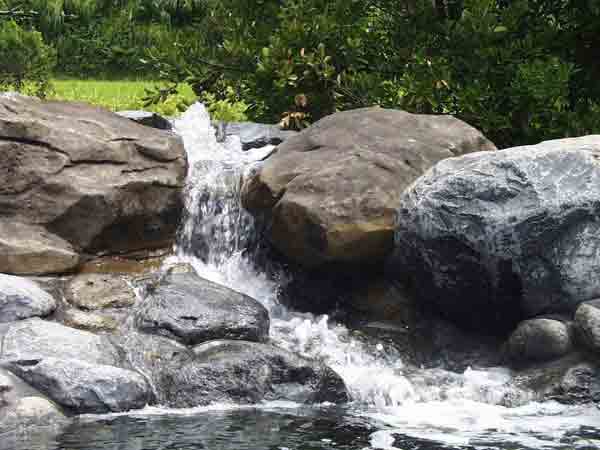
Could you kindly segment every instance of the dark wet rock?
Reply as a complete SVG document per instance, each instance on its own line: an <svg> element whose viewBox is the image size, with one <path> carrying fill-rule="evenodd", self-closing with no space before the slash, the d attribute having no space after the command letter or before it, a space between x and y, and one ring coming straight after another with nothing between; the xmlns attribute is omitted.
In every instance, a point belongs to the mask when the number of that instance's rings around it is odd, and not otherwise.
<svg viewBox="0 0 600 450"><path fill-rule="evenodd" d="M515 327L521 320L549 313L572 313L582 301L600 296L600 260L596 256L600 250L600 201L600 136L547 141L538 145L467 155L442 161L408 188L398 203L395 240L396 252L389 266L398 278L409 283L421 303L434 307L446 317L464 326L481 330L505 332Z"/></svg>
<svg viewBox="0 0 600 450"><path fill-rule="evenodd" d="M253 341L263 341L268 338L269 318L267 310L257 301L245 295L204 279L193 273L168 273L147 290L148 296L136 314L136 326L142 331L159 334L179 340L185 344L192 345L215 339L237 339Z"/></svg>
<svg viewBox="0 0 600 450"><path fill-rule="evenodd" d="M42 317L47 316L53 312L56 308L57 304L56 300L48 293L42 289L35 283L25 278L8 275L0 274L0 322L10 322L35 317Z"/></svg>
<svg viewBox="0 0 600 450"><path fill-rule="evenodd" d="M52 235L66 241L79 254L113 253L167 247L172 244L182 209L182 190L186 174L186 157L181 139L172 133L148 128L103 109L79 103L44 101L22 96L2 96L0 102L0 208L4 220L43 228L50 234L36 233L33 243L11 241L10 246L18 249L16 253L40 255L29 267L22 256L14 264L18 273L51 272L70 268L73 258L70 249ZM49 252L62 255L56 266L49 264L45 270Z"/></svg>
<svg viewBox="0 0 600 450"><path fill-rule="evenodd" d="M506 345L507 356L513 363L518 364L546 361L563 357L573 350L573 335L571 326L563 321L544 318L536 318L521 322L516 329L511 335Z"/></svg>
<svg viewBox="0 0 600 450"><path fill-rule="evenodd" d="M495 146L478 131L465 123L450 116L416 115L402 111L377 108L367 108L337 113L326 117L279 145L276 152L265 161L255 175L245 180L242 193L243 205L256 216L267 216L267 234L273 245L289 259L306 267L315 268L327 265L359 265L363 268L380 265L393 249L394 214L400 196L405 188L434 164L443 159L475 151L494 150Z"/></svg>
<svg viewBox="0 0 600 450"><path fill-rule="evenodd" d="M153 400L151 389L143 376L133 371L105 365L91 364L83 361L72 359L60 359L48 357L41 359L27 359L11 362L10 368L13 372L62 406L76 413L97 413L118 412L142 408Z"/></svg>
<svg viewBox="0 0 600 450"><path fill-rule="evenodd" d="M111 274L99 273L97 274L84 274L74 277L68 284L65 290L65 296L68 302L73 305L85 310L97 310L107 308L121 308L135 305L136 298L135 293L125 277L118 274Z"/></svg>
<svg viewBox="0 0 600 450"><path fill-rule="evenodd" d="M287 400L301 403L344 402L349 399L343 380L332 370L321 363L309 360L271 345L241 341L214 341L195 347L192 356L184 356L179 359L177 367L166 370L161 373L159 388L167 400L168 405L174 407L190 407L208 404L214 402L230 402L240 404L250 404L262 401Z"/></svg>
<svg viewBox="0 0 600 450"><path fill-rule="evenodd" d="M171 122L167 119L158 114L153 112L145 111L128 110L126 111L117 111L116 114L126 118L135 122L141 125L162 130L172 130L172 126Z"/></svg>
<svg viewBox="0 0 600 450"><path fill-rule="evenodd" d="M278 145L298 133L291 130L282 130L280 126L276 125L261 124L249 122L233 122L213 121L212 124L216 131L217 142L223 142L232 136L239 137L243 150L248 150L254 148L260 148L269 145Z"/></svg>
<svg viewBox="0 0 600 450"><path fill-rule="evenodd" d="M577 329L578 335L585 346L597 355L600 355L600 299L582 303L578 308L575 315L575 322Z"/></svg>
<svg viewBox="0 0 600 450"><path fill-rule="evenodd" d="M0 272L16 274L40 274L69 272L75 269L80 261L80 257L68 242L49 232L43 227L37 225L27 224L5 219L0 219Z"/></svg>
<svg viewBox="0 0 600 450"><path fill-rule="evenodd" d="M600 401L600 368L597 364L585 359L580 354L572 354L557 360L540 364L522 371L516 372L514 382L517 387L532 389L537 395L540 400L554 400L566 404L572 404L596 402Z"/></svg>
<svg viewBox="0 0 600 450"><path fill-rule="evenodd" d="M86 331L77 330L63 325L34 318L13 323L4 334L3 346L0 360L9 363L13 361L42 360L46 358L54 358L78 360L92 364L105 365L118 365L121 358L118 349L104 336L96 335Z"/></svg>

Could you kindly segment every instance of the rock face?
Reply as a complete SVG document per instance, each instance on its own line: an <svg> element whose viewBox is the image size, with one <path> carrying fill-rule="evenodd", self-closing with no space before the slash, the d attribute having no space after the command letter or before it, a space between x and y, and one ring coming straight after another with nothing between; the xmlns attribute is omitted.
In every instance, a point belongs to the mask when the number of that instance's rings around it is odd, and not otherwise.
<svg viewBox="0 0 600 450"><path fill-rule="evenodd" d="M190 346L214 339L236 339L252 341L263 341L268 338L269 326L269 318L267 310L254 299L225 287L201 278L194 273L170 273L152 287L149 291L150 296L144 301L136 315L136 325L140 330L173 338Z"/></svg>
<svg viewBox="0 0 600 450"><path fill-rule="evenodd" d="M548 319L544 318L537 318L523 321L511 335L507 343L506 349L509 359L515 363L521 363L545 361L562 357L569 353L573 348L573 343L572 334L569 325L559 320Z"/></svg>
<svg viewBox="0 0 600 450"><path fill-rule="evenodd" d="M41 226L16 222L0 218L0 272L18 274L39 274L68 272L76 268L80 261L79 255L67 241L49 232Z"/></svg>
<svg viewBox="0 0 600 450"><path fill-rule="evenodd" d="M0 274L0 322L9 322L26 319L32 317L43 317L52 313L56 308L56 300L48 293L43 290L35 283L24 278L8 275Z"/></svg>
<svg viewBox="0 0 600 450"><path fill-rule="evenodd" d="M250 404L262 401L286 400L303 403L338 402L347 401L348 397L345 386L341 378L329 368L319 363L311 361L270 345L240 341L214 341L195 347L192 357L180 358L178 367L163 371L159 383L159 389L164 392L168 405L174 407L190 407L217 402L231 402L241 404Z"/></svg>
<svg viewBox="0 0 600 450"><path fill-rule="evenodd" d="M162 130L172 130L172 125L170 121L156 113L147 111L137 111L133 110L131 111L118 111L117 114L128 119L133 121L141 125Z"/></svg>
<svg viewBox="0 0 600 450"><path fill-rule="evenodd" d="M148 128L105 110L78 103L46 102L19 96L0 97L0 219L6 223L32 225L30 239L0 241L0 245L12 248L13 258L0 257L4 269L20 273L57 272L75 264L73 253L107 253L167 246L172 241L182 207L181 193L186 173L185 153L181 140L172 133ZM49 263L51 254L61 255L55 266ZM29 265L24 255L35 260Z"/></svg>
<svg viewBox="0 0 600 450"><path fill-rule="evenodd" d="M256 215L266 214L269 220L268 235L274 245L288 258L309 268L330 264L379 265L393 248L393 217L400 195L407 186L434 164L443 159L475 151L494 150L494 145L475 129L450 116L416 115L401 111L376 108L368 108L337 113L322 119L304 131L287 139L263 165L255 175L246 180L242 195L244 206Z"/></svg>
<svg viewBox="0 0 600 450"><path fill-rule="evenodd" d="M298 133L290 130L283 130L277 125L271 125L248 122L230 122L214 121L212 124L216 131L216 137L218 142L223 142L234 136L239 138L242 146L242 150L249 150L253 148L260 148L269 145L278 145L287 139Z"/></svg>
<svg viewBox="0 0 600 450"><path fill-rule="evenodd" d="M401 279L409 282L422 302L436 307L441 313L462 325L485 330L512 328L522 319L553 312L573 312L580 302L600 296L600 257L600 223L597 218L600 212L600 135L546 142L533 146L514 148L492 153L478 153L442 161L415 182L404 194L398 205L395 238L396 251L390 266Z"/></svg>
<svg viewBox="0 0 600 450"><path fill-rule="evenodd" d="M592 351L599 355L600 355L600 299L597 300L586 302L580 305L577 310L575 316L575 321L578 333L584 344Z"/></svg>
<svg viewBox="0 0 600 450"><path fill-rule="evenodd" d="M34 386L62 406L78 413L97 413L118 412L141 408L152 401L152 393L145 379L138 373L111 366L92 364L78 360L69 359L45 358L41 360L29 360L17 361L11 364L11 370L20 377Z"/></svg>

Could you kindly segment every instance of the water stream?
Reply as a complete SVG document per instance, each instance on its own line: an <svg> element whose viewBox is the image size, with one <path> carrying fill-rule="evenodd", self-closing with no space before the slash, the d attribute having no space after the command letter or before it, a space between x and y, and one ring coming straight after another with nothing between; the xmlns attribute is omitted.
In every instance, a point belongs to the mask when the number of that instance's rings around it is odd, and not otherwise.
<svg viewBox="0 0 600 450"><path fill-rule="evenodd" d="M449 448L526 449L558 448L565 449L583 449L600 448L600 410L594 406L567 406L552 402L538 403L530 400L531 394L514 388L510 371L501 367L482 370L467 369L463 374L439 369L421 369L405 365L401 354L385 343L355 338L350 330L324 316L319 317L293 312L278 303L277 293L284 274L262 273L254 265L252 249L257 239L253 218L240 206L240 179L271 151L269 147L244 152L234 138L221 145L216 141L208 114L202 105L196 103L175 124L177 132L183 137L190 165L186 195L186 217L176 248L176 256L166 263L189 262L201 276L244 293L262 302L271 313L271 340L278 345L313 358L322 359L342 376L351 392L352 402L344 407L321 405L310 407L286 403L237 407L225 404L179 411L153 407L131 413L102 416L83 416L58 437L54 448L75 449L139 449L292 450L323 449L445 449ZM515 406L506 406L507 395L511 397Z"/></svg>

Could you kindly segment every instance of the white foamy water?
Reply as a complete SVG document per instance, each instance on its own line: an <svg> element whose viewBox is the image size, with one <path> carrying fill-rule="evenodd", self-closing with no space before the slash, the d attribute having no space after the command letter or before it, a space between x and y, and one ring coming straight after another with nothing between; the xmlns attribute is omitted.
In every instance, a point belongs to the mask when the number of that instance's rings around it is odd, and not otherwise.
<svg viewBox="0 0 600 450"><path fill-rule="evenodd" d="M325 362L340 374L350 390L355 414L369 417L382 424L382 430L372 435L372 448L393 449L393 432L435 440L452 445L474 445L478 443L513 442L535 448L550 448L566 433L583 425L596 426L600 425L600 411L592 406L570 407L552 403L537 403L530 401L531 393L516 390L511 383L512 377L507 369L468 370L463 373L454 373L439 369L421 370L405 367L402 356L382 343L355 339L347 328L329 321L327 316L318 317L289 311L277 302L277 292L281 278L257 272L248 249L257 239L253 218L240 206L241 178L272 151L271 147L243 152L238 140L232 139L222 145L218 143L208 115L202 104L194 104L175 124L175 129L183 137L190 164L186 197L186 218L176 249L176 261L189 262L201 276L253 297L265 305L271 314L271 339L279 346ZM507 397L519 399L523 406L510 408L501 405Z"/></svg>

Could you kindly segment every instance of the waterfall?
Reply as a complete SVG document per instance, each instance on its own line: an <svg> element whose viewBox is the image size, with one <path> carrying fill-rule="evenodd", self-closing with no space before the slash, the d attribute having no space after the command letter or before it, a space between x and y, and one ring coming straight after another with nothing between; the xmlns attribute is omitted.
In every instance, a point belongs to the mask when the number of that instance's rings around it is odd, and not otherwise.
<svg viewBox="0 0 600 450"><path fill-rule="evenodd" d="M405 432L436 439L444 434L443 430L452 430L459 440L485 433L492 428L496 429L500 441L519 432L550 433L564 432L574 422L564 418L575 417L583 424L582 411L551 402L541 404L528 401L530 393L519 391L513 387L509 370L501 368L454 373L439 369L421 369L405 365L400 354L387 344L367 339L357 339L346 326L330 322L329 317L294 312L278 303L277 293L284 274L262 273L254 263L252 250L258 239L254 218L242 208L240 200L241 180L272 151L271 146L243 152L239 140L230 139L223 144L218 143L207 112L202 104L196 103L175 122L175 130L183 138L189 161L189 170L185 198L184 222L177 240L175 261L190 263L200 276L224 285L255 298L269 310L271 317L270 338L276 345L309 357L322 360L342 376L348 387L356 414L372 417L392 428L399 427ZM507 397L523 406L509 408L504 405ZM378 432L372 439L384 443L390 441ZM588 420L599 421L600 415L592 412ZM555 419L539 420L542 415ZM585 418L591 413L585 409Z"/></svg>

